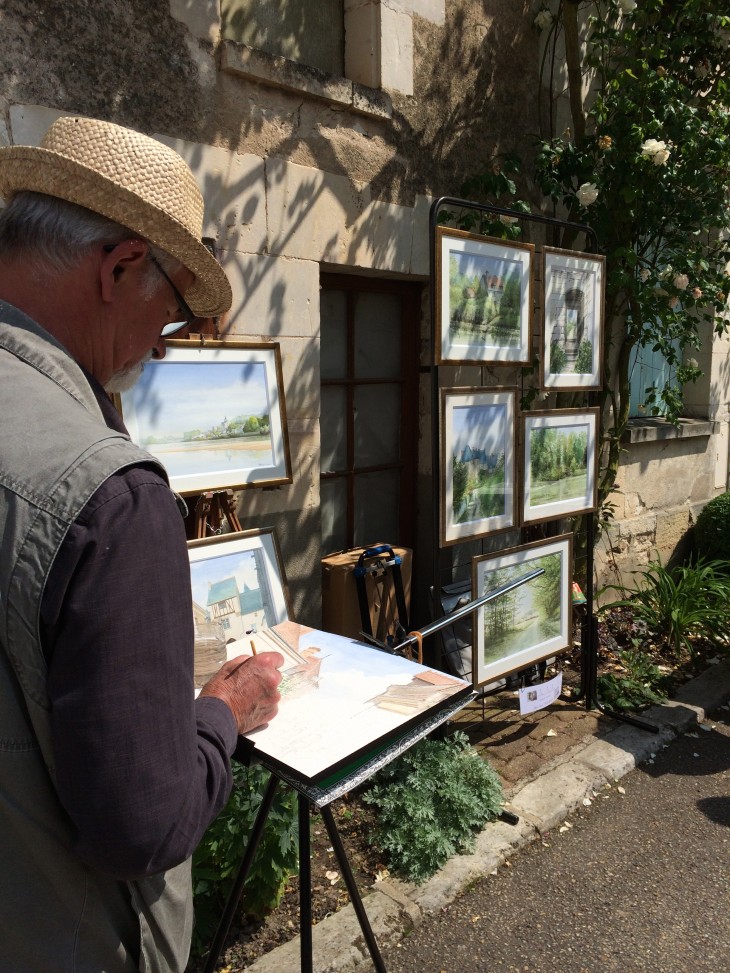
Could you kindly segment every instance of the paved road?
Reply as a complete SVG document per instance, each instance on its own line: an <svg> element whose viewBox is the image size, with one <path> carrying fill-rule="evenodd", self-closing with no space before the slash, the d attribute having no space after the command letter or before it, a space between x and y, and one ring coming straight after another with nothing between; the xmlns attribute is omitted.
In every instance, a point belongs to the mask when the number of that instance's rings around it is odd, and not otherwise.
<svg viewBox="0 0 730 973"><path fill-rule="evenodd" d="M440 913L425 920L411 935L383 952L388 973L620 973L726 973L730 968L730 707L723 707L694 732L675 740L648 763L597 795L591 805L570 819L571 827L542 836L500 868L497 874L477 883Z"/></svg>

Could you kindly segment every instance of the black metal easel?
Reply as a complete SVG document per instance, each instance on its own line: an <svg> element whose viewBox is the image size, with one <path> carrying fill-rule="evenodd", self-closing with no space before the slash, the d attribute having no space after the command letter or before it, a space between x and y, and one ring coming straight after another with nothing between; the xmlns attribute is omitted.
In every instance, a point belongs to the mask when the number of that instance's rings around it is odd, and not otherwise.
<svg viewBox="0 0 730 973"><path fill-rule="evenodd" d="M432 346L431 383L432 435L432 479L433 555L432 572L434 591L439 591L441 586L441 549L438 542L440 526L440 507L439 486L440 482L439 399L439 366L435 363L437 299L435 274L436 260L436 230L439 212L447 206L516 219L584 233L588 242L588 254L597 252L597 236L590 226L539 214L529 214L505 208L447 196L435 199L429 211L429 249L431 288L431 340ZM659 732L659 726L642 718L608 710L599 702L597 688L598 660L598 623L594 613L593 548L595 540L595 522L593 512L586 515L586 611L581 630L581 691L577 699L584 699L586 711L596 708L605 715L652 732ZM589 406L593 396L588 393Z"/></svg>
<svg viewBox="0 0 730 973"><path fill-rule="evenodd" d="M270 811L281 778L272 773L253 827L247 848L229 896L207 958L204 973L214 973L227 936ZM313 973L312 906L310 845L310 801L303 793L298 792L300 921L300 960L302 973ZM336 858L375 968L380 973L386 973L385 967L330 808L325 806L319 809L331 841Z"/></svg>
<svg viewBox="0 0 730 973"><path fill-rule="evenodd" d="M316 785L301 779L294 773L271 767L262 755L260 763L271 775L254 823L248 843L211 945L203 973L215 973L216 968L270 811L277 788L282 781L296 790L298 802L300 925L300 960L302 973L313 973L312 902L310 849L310 813L313 808L321 814L375 969L379 973L387 973L329 805L337 799L361 784L392 759L449 720L466 703L461 698L424 719L380 752L331 784Z"/></svg>

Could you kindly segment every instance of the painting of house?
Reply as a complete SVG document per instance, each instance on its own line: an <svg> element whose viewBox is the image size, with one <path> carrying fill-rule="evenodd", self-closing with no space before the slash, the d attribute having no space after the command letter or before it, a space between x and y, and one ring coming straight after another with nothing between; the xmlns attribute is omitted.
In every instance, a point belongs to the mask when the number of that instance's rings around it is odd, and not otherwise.
<svg viewBox="0 0 730 973"><path fill-rule="evenodd" d="M248 634L258 631L266 625L265 613L260 588L252 588L244 583L242 590L239 590L239 582L232 576L209 584L207 607L210 620L219 621L225 632L226 640L241 638Z"/></svg>

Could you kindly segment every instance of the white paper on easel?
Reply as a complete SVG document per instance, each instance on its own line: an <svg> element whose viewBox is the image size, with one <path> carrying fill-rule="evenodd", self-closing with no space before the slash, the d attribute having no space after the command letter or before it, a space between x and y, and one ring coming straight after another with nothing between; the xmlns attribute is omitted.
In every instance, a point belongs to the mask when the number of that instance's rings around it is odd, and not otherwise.
<svg viewBox="0 0 730 973"><path fill-rule="evenodd" d="M546 707L553 703L560 696L562 689L562 671L552 679L536 685L524 687L519 689L520 714L524 715Z"/></svg>

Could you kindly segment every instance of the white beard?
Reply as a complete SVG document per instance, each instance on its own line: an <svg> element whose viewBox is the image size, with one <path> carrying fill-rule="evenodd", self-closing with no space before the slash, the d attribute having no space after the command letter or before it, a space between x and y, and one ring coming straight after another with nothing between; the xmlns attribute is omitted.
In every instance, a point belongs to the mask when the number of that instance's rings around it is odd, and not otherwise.
<svg viewBox="0 0 730 973"><path fill-rule="evenodd" d="M152 352L149 352L143 360L135 365L126 368L114 373L104 385L105 391L109 393L122 393L128 391L137 383L141 376L144 369L144 365L152 359Z"/></svg>

